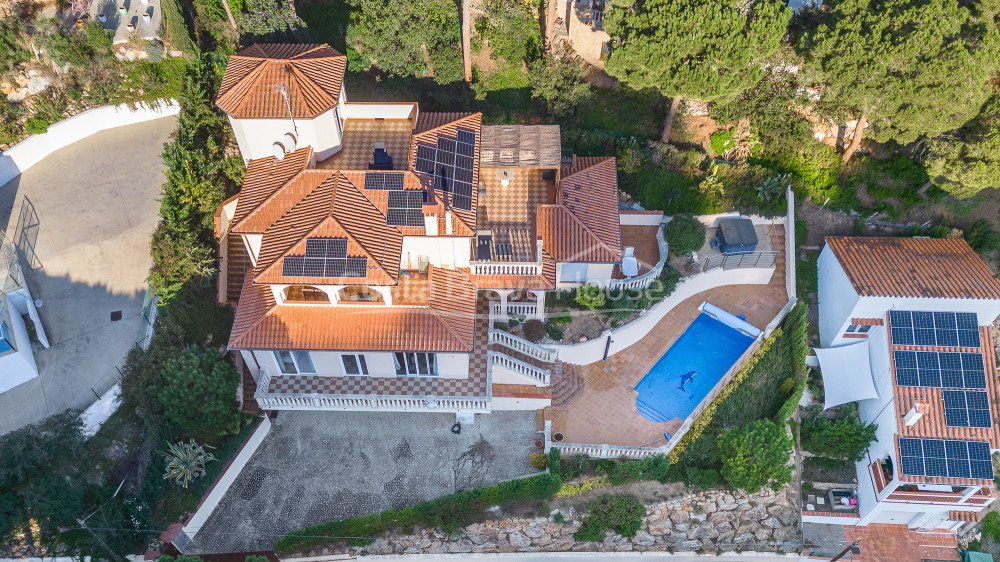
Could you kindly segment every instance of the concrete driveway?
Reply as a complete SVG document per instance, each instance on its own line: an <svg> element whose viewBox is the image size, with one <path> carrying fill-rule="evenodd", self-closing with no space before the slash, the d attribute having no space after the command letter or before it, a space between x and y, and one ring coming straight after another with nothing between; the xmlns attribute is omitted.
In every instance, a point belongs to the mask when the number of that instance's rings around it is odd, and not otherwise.
<svg viewBox="0 0 1000 562"><path fill-rule="evenodd" d="M25 277L32 296L45 302L38 312L51 346L46 350L33 343L40 376L0 395L0 435L69 408L86 408L119 379L117 368L130 347L141 338L147 324L142 315L150 259L149 239L158 219L159 198L164 168L159 155L177 120L172 117L101 132L60 150L0 188L0 227L25 255Z"/></svg>
<svg viewBox="0 0 1000 562"><path fill-rule="evenodd" d="M283 533L310 525L410 505L463 489L485 486L537 472L527 462L536 432L536 411L502 412L476 416L474 425L464 424L460 436L450 432L455 414L339 412L279 412L268 435L184 553L189 554L268 551Z"/></svg>

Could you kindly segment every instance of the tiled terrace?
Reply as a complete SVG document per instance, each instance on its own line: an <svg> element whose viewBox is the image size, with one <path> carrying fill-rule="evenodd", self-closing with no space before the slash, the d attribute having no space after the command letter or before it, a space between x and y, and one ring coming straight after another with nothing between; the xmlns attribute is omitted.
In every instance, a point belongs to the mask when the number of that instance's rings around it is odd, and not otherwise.
<svg viewBox="0 0 1000 562"><path fill-rule="evenodd" d="M851 560L858 562L892 561L897 562L918 562L924 560L961 560L958 549L955 532L941 530L924 532L909 529L906 525L880 524L873 524L864 527L844 526L845 537L848 542L860 540L861 553L851 555Z"/></svg>
<svg viewBox="0 0 1000 562"><path fill-rule="evenodd" d="M410 138L414 123L409 119L346 119L344 127L341 151L325 160L318 162L317 169L366 170L373 159L374 142L385 143L387 154L393 158L393 169L402 170L407 168L409 154Z"/></svg>
<svg viewBox="0 0 1000 562"><path fill-rule="evenodd" d="M634 252L640 266L639 275L646 273L652 269L660 259L658 243L656 237L659 226L637 225L623 225L621 229L622 247L634 247ZM620 266L616 264L613 273L613 279L624 279L625 277L620 270Z"/></svg>
<svg viewBox="0 0 1000 562"><path fill-rule="evenodd" d="M480 210L477 228L483 230L493 230L495 242L512 243L515 256L520 256L528 261L534 261L534 239L536 235L536 221L537 205L555 202L555 180L544 180L542 169L526 168L516 168L514 177L505 188L497 177L498 168L481 168L479 177L486 190L486 198L480 200Z"/></svg>
<svg viewBox="0 0 1000 562"><path fill-rule="evenodd" d="M698 307L702 302L709 302L735 315L744 314L750 324L763 329L787 303L787 293L785 288L784 257L782 252L777 259L775 270L768 285L731 285L705 291L683 301L668 312L642 340L611 356L608 361L579 366L562 363L565 377L575 379L581 388L573 392L562 402L545 409L545 418L552 421L552 433L561 432L566 443L601 444L628 446L649 445L655 447L665 445L664 432L675 434L684 422L678 419L662 423L650 422L636 411L634 387L699 314ZM783 252L783 230L779 230L774 249Z"/></svg>
<svg viewBox="0 0 1000 562"><path fill-rule="evenodd" d="M481 292L477 302L477 311L475 351L470 358L470 371L467 379L453 379L437 377L410 377L338 376L334 377L314 376L276 375L271 377L268 390L272 394L296 396L304 394L333 395L415 396L464 397L485 397L487 393L487 358L489 318L489 301Z"/></svg>

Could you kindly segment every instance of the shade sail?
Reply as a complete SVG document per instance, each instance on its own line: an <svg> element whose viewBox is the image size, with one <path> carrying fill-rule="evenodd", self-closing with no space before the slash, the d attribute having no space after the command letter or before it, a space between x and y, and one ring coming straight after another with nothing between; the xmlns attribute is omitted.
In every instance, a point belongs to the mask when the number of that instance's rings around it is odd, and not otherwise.
<svg viewBox="0 0 1000 562"><path fill-rule="evenodd" d="M815 348L814 350L818 358L824 385L824 410L846 403L869 399L878 398L871 370L868 341L864 340L853 344L825 349Z"/></svg>

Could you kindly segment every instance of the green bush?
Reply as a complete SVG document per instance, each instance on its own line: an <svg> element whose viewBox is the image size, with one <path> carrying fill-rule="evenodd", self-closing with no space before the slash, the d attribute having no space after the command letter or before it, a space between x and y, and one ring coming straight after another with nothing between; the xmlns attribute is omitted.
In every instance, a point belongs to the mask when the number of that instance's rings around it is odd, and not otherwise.
<svg viewBox="0 0 1000 562"><path fill-rule="evenodd" d="M275 553L284 554L296 552L338 541L326 537L352 537L346 542L351 546L365 546L389 530L418 524L457 528L463 526L472 518L482 516L485 510L491 506L548 499L554 496L561 486L559 475L559 453L554 448L549 455L550 472L527 478L509 481L493 486L464 491L444 496L412 506L312 526L287 534L277 541L274 547Z"/></svg>
<svg viewBox="0 0 1000 562"><path fill-rule="evenodd" d="M719 483L720 477L718 472L714 469L703 469L691 466L686 469L686 481L691 485L706 490L716 487Z"/></svg>
<svg viewBox="0 0 1000 562"><path fill-rule="evenodd" d="M581 526L574 534L574 539L587 542L602 542L605 537L605 531L610 529L622 536L629 537L635 536L641 526L645 508L634 496L628 495L615 496L604 494L589 503L587 508L588 512Z"/></svg>
<svg viewBox="0 0 1000 562"><path fill-rule="evenodd" d="M522 326L522 333L527 340L533 342L539 342L546 334L546 327L544 323L537 319L529 319L524 322Z"/></svg>
<svg viewBox="0 0 1000 562"><path fill-rule="evenodd" d="M520 68L522 62L531 63L541 56L543 43L538 20L532 10L530 3L505 0L486 0L483 5L487 14L476 21L475 26L478 33L490 43L492 57L502 59L512 66Z"/></svg>
<svg viewBox="0 0 1000 562"><path fill-rule="evenodd" d="M30 60L31 52L22 46L26 37L25 25L18 17L8 16L0 20L0 71L7 71L20 63Z"/></svg>
<svg viewBox="0 0 1000 562"><path fill-rule="evenodd" d="M874 439L877 425L873 424L866 424L857 419L842 419L834 421L824 418L802 420L802 448L814 454L833 458L846 459L855 462L861 460L865 451Z"/></svg>
<svg viewBox="0 0 1000 562"><path fill-rule="evenodd" d="M729 129L727 130L720 130L713 133L710 137L710 148L718 155L722 155L734 146L733 139L734 133L734 129Z"/></svg>
<svg viewBox="0 0 1000 562"><path fill-rule="evenodd" d="M202 350L193 344L186 351L166 361L163 366L163 385L149 389L162 405L165 419L190 432L196 433L212 429L227 429L238 414L238 405L236 393L241 378L234 366L214 349ZM192 409L191 404L198 404Z"/></svg>
<svg viewBox="0 0 1000 562"><path fill-rule="evenodd" d="M146 46L145 50L149 62L154 63L160 62L163 58L165 53L165 47L159 40L151 40Z"/></svg>
<svg viewBox="0 0 1000 562"><path fill-rule="evenodd" d="M585 283L576 289L575 302L585 308L592 311L600 308L604 306L606 302L606 296L604 290L600 287L593 284Z"/></svg>
<svg viewBox="0 0 1000 562"><path fill-rule="evenodd" d="M590 470L591 463L590 459L587 455L579 454L561 463L561 477L564 482L568 482L586 473Z"/></svg>
<svg viewBox="0 0 1000 562"><path fill-rule="evenodd" d="M557 342L561 341L564 335L564 331L558 326L554 324L551 324L546 327L546 334L552 341Z"/></svg>
<svg viewBox="0 0 1000 562"><path fill-rule="evenodd" d="M1000 249L1000 234L993 230L992 226L988 219L982 218L974 221L964 235L966 241L977 253L986 254L995 250Z"/></svg>
<svg viewBox="0 0 1000 562"><path fill-rule="evenodd" d="M778 425L768 420L755 420L748 425L724 432L719 439L719 448L722 465L721 475L733 486L751 493L756 493L767 484L776 491L792 480L792 469L787 464L793 448L793 441L787 436L784 424Z"/></svg>
<svg viewBox="0 0 1000 562"><path fill-rule="evenodd" d="M544 470L548 465L548 457L544 453L538 452L533 452L530 456L529 463L535 468L540 470Z"/></svg>
<svg viewBox="0 0 1000 562"><path fill-rule="evenodd" d="M706 226L691 214L674 215L664 228L664 235L670 251L674 256L683 256L700 249L704 245L706 238Z"/></svg>
<svg viewBox="0 0 1000 562"><path fill-rule="evenodd" d="M23 128L25 133L30 134L39 134L46 133L50 124L49 120L47 118L40 116L33 116L24 123Z"/></svg>

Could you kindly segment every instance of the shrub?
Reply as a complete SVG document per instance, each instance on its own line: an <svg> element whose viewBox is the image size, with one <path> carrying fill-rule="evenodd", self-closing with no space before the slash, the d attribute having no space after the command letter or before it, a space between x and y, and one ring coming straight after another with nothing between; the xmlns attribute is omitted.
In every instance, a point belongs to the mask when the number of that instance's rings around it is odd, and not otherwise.
<svg viewBox="0 0 1000 562"><path fill-rule="evenodd" d="M590 458L586 455L580 454L576 454L572 459L568 459L562 462L561 475L562 479L567 482L589 471L591 464Z"/></svg>
<svg viewBox="0 0 1000 562"><path fill-rule="evenodd" d="M571 497L595 490L611 486L611 483L605 478L595 478L597 479L586 480L576 484L563 484L559 491L555 494L554 498L564 498Z"/></svg>
<svg viewBox="0 0 1000 562"><path fill-rule="evenodd" d="M217 460L215 456L205 451L205 448L191 439L189 443L168 443L169 451L159 453L166 459L166 472L163 477L184 488L187 488L190 483L206 474L205 464Z"/></svg>
<svg viewBox="0 0 1000 562"><path fill-rule="evenodd" d="M734 146L733 137L733 129L726 130L720 130L713 133L710 137L710 148L718 155L723 155Z"/></svg>
<svg viewBox="0 0 1000 562"><path fill-rule="evenodd" d="M556 325L551 324L546 327L546 334L552 341L557 342L562 340L564 333L562 329Z"/></svg>
<svg viewBox="0 0 1000 562"><path fill-rule="evenodd" d="M718 486L720 477L718 471L710 468L706 469L697 468L692 466L687 468L686 473L688 483L696 487L706 490Z"/></svg>
<svg viewBox="0 0 1000 562"><path fill-rule="evenodd" d="M964 235L967 242L977 253L984 254L1000 248L1000 234L993 230L991 225L988 219L982 218L974 221Z"/></svg>
<svg viewBox="0 0 1000 562"><path fill-rule="evenodd" d="M857 419L844 419L833 421L826 419L807 419L802 421L802 447L806 450L815 454L834 458L845 459L855 462L861 460L865 451L874 439L877 425L873 424L866 424Z"/></svg>
<svg viewBox="0 0 1000 562"><path fill-rule="evenodd" d="M559 59L549 55L533 63L530 68L529 75L532 85L532 97L545 101L549 112L556 117L564 117L572 114L577 108L589 105L593 98L592 86L586 79L584 66L578 62Z"/></svg>
<svg viewBox="0 0 1000 562"><path fill-rule="evenodd" d="M586 283L577 288L576 293L575 302L586 309L593 311L604 306L606 302L606 296L602 288L594 284Z"/></svg>
<svg viewBox="0 0 1000 562"><path fill-rule="evenodd" d="M554 523L561 524L566 520L561 512L557 512L552 516L552 520Z"/></svg>
<svg viewBox="0 0 1000 562"><path fill-rule="evenodd" d="M524 322L522 326L522 332L526 340L533 342L539 342L546 334L546 327L544 323L537 319L529 319Z"/></svg>
<svg viewBox="0 0 1000 562"><path fill-rule="evenodd" d="M25 133L32 134L39 134L46 133L50 124L50 121L44 117L38 116L37 115L32 117L24 123L23 128Z"/></svg>
<svg viewBox="0 0 1000 562"><path fill-rule="evenodd" d="M719 439L719 449L723 468L721 474L734 487L743 489L749 493L756 493L766 485L770 485L774 490L778 490L792 479L792 470L787 463L793 447L793 443L786 433L785 425L780 426L768 420L756 420L745 426L724 432Z"/></svg>
<svg viewBox="0 0 1000 562"><path fill-rule="evenodd" d="M605 494L592 501L588 505L588 514L584 520L582 526L574 534L574 538L579 541L592 542L600 542L604 540L606 530L611 529L620 535L627 537L635 536L641 525L645 508L634 496L628 495L613 496Z"/></svg>
<svg viewBox="0 0 1000 562"><path fill-rule="evenodd" d="M165 52L165 47L159 40L151 40L146 46L145 51L146 51L148 60L153 63L159 62L163 59Z"/></svg>
<svg viewBox="0 0 1000 562"><path fill-rule="evenodd" d="M544 453L538 452L531 453L529 461L532 467L540 470L544 470L548 465L548 458Z"/></svg>
<svg viewBox="0 0 1000 562"><path fill-rule="evenodd" d="M200 350L195 344L183 353L166 361L163 368L164 385L149 389L163 406L165 419L190 432L197 432L213 429L224 430L228 428L239 411L235 393L241 379L234 366L215 350Z"/></svg>
<svg viewBox="0 0 1000 562"><path fill-rule="evenodd" d="M664 228L664 235L670 251L674 256L683 256L699 249L704 245L706 238L706 226L691 214L680 214L673 217Z"/></svg>

